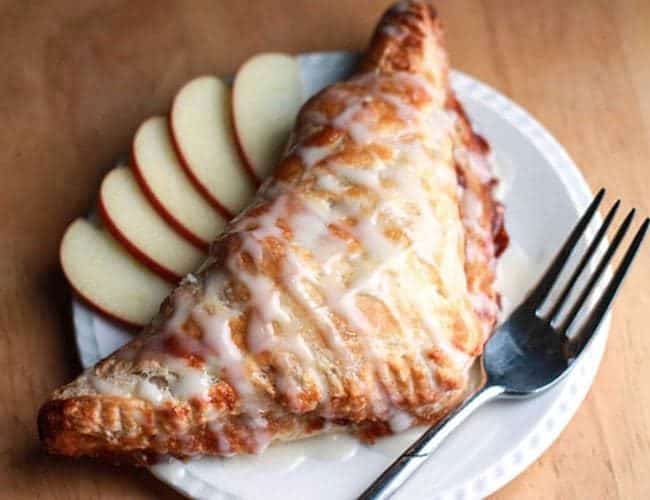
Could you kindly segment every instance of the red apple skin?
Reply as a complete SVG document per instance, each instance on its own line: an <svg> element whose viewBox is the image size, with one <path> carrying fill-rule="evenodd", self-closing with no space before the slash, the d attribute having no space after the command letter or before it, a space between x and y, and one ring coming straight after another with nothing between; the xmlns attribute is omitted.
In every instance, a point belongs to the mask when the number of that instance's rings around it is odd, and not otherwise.
<svg viewBox="0 0 650 500"><path fill-rule="evenodd" d="M152 271L165 280L174 285L179 283L182 277L170 270L163 267L141 251L141 250L131 243L116 225L112 221L100 195L98 203L98 210L104 224L113 237L124 246L129 253Z"/></svg>
<svg viewBox="0 0 650 500"><path fill-rule="evenodd" d="M132 334L136 334L146 325L142 324L137 324L118 317L99 306L86 297L78 290L74 286L70 280L67 280L74 296L78 300L86 306L102 316L107 320L119 327L126 330Z"/></svg>
<svg viewBox="0 0 650 500"><path fill-rule="evenodd" d="M118 326L126 329L133 333L135 333L145 326L123 319L104 309L84 295L82 292L75 287L71 279L68 278L62 254L62 245L59 245L59 261L64 275L71 289L74 296L94 311L100 314L108 320L114 323Z"/></svg>
<svg viewBox="0 0 650 500"><path fill-rule="evenodd" d="M172 116L174 108L176 104L176 97L174 99L171 110L167 120L170 132L171 139L174 150L178 157L180 165L188 176L191 182L210 204L224 216L228 220L232 219L235 214L232 213L227 209L215 198L212 195L194 174L189 166L176 137L173 124Z"/></svg>
<svg viewBox="0 0 650 500"><path fill-rule="evenodd" d="M132 148L131 159L132 157L132 170L139 186L148 200L159 214L166 220L173 229L190 243L203 252L207 252L210 246L210 242L205 241L193 233L179 222L164 206L158 199L149 187L146 182L137 161L136 156ZM184 169L185 173L188 170Z"/></svg>
<svg viewBox="0 0 650 500"><path fill-rule="evenodd" d="M263 179L258 178L253 168L252 163L246 154L242 146L240 139L240 134L237 128L237 123L235 119L234 99L231 99L230 106L230 116L234 131L235 143L236 149L248 174L253 181L256 188L259 188L263 180Z"/></svg>

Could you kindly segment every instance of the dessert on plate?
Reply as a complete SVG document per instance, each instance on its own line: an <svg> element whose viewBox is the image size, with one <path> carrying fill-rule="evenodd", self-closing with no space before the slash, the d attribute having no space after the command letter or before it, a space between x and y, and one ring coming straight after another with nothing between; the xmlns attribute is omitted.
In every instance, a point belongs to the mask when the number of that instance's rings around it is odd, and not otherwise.
<svg viewBox="0 0 650 500"><path fill-rule="evenodd" d="M432 8L423 1L399 2L384 15L356 72L349 80L328 87L309 100L299 113L286 153L248 207L231 221L211 246L207 260L171 293L150 325L135 339L67 385L58 389L39 411L39 432L49 452L74 456L87 455L147 465L164 456L228 455L259 452L273 442L293 440L325 432L348 431L367 441L417 425L435 423L467 396L471 368L495 324L500 301L494 285L496 259L507 243L501 207L492 194L495 183L485 141L474 133L448 82L448 63L439 22Z"/></svg>

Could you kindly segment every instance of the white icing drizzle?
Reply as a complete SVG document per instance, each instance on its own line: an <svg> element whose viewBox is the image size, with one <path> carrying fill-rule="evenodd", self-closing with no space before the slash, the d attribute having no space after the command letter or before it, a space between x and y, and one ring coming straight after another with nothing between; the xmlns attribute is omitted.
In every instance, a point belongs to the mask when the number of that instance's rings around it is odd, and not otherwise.
<svg viewBox="0 0 650 500"><path fill-rule="evenodd" d="M110 380L97 376L91 375L90 380L91 384L98 393L117 396L125 396L131 393L132 388L125 384L129 382L120 383L115 380Z"/></svg>
<svg viewBox="0 0 650 500"><path fill-rule="evenodd" d="M467 166L472 173L483 183L489 183L493 178L493 170L490 165L490 164L485 155L475 153L475 152L460 148L454 151L455 159Z"/></svg>
<svg viewBox="0 0 650 500"><path fill-rule="evenodd" d="M387 24L381 27L381 31L387 35L398 39L403 37L405 34L405 30L400 27L402 26L391 24Z"/></svg>
<svg viewBox="0 0 650 500"><path fill-rule="evenodd" d="M403 431L411 427L414 420L414 417L408 413L401 410L396 410L393 414L389 421L390 428L394 433L398 433Z"/></svg>
<svg viewBox="0 0 650 500"><path fill-rule="evenodd" d="M209 377L203 372L191 369L192 370L184 370L173 385L171 387L171 393L177 398L184 400L188 400L195 397L202 399L206 398L211 384Z"/></svg>
<svg viewBox="0 0 650 500"><path fill-rule="evenodd" d="M223 430L223 423L218 419L210 422L208 425L213 434L217 437L217 442L220 453L225 456L230 456L234 453L231 448L230 442Z"/></svg>
<svg viewBox="0 0 650 500"><path fill-rule="evenodd" d="M263 428L267 425L263 415L265 408L248 375L245 364L245 357L233 340L231 335L230 322L233 317L232 313L223 307L214 306L218 308L216 313L211 313L200 307L194 309L192 316L200 325L205 336L205 344L213 354L209 360L209 365L219 367L222 371L219 375L232 386L238 395L242 411L249 416L254 428Z"/></svg>
<svg viewBox="0 0 650 500"><path fill-rule="evenodd" d="M310 168L317 164L331 153L331 146L313 146L309 147L299 148L299 155L304 164L309 168Z"/></svg>
<svg viewBox="0 0 650 500"><path fill-rule="evenodd" d="M370 97L363 97L353 103L348 105L342 113L332 121L332 125L337 129L344 130L351 136L354 141L360 144L366 144L372 142L376 139L376 134L365 120L365 105L370 102Z"/></svg>
<svg viewBox="0 0 650 500"><path fill-rule="evenodd" d="M376 190L380 188L380 181L379 172L374 169L361 168L357 166L350 167L343 165L336 165L334 169L338 175L339 180L341 178L345 179L351 183L356 185L363 186L369 189Z"/></svg>
<svg viewBox="0 0 650 500"><path fill-rule="evenodd" d="M328 191L334 194L340 194L343 189L340 179L333 175L329 174L325 174L318 177L317 186L321 189Z"/></svg>
<svg viewBox="0 0 650 500"><path fill-rule="evenodd" d="M482 293L470 293L469 295L470 301L474 308L474 310L480 313L492 316L497 316L499 311L497 304L486 295Z"/></svg>
<svg viewBox="0 0 650 500"><path fill-rule="evenodd" d="M138 382L137 387L136 394L141 398L149 401L154 404L158 404L163 401L164 397L163 391L159 387L153 383L145 379L143 379Z"/></svg>

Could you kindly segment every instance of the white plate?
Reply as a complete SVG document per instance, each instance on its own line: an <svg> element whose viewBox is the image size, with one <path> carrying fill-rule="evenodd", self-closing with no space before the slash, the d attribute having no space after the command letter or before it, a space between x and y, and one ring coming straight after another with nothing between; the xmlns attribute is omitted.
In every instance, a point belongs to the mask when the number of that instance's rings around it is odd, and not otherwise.
<svg viewBox="0 0 650 500"><path fill-rule="evenodd" d="M520 300L526 288L544 267L592 196L580 172L557 141L525 111L489 87L459 72L453 72L452 83L475 126L488 139L495 153L503 181L502 191L506 209L506 225L515 245L503 257L503 267L517 278L505 285L504 294L511 302ZM499 401L486 405L464 423L398 493L396 498L461 499L482 497L495 491L520 473L552 443L574 414L591 385L603 353L610 321L608 315L595 339L566 380L540 397L525 401ZM230 462L226 467L221 459L201 459L184 463L176 461L151 468L155 475L189 497L211 499L239 498L254 499L334 499L355 498L399 453L400 446L374 448L352 444L348 438L336 442L335 447L341 452L334 458L315 452L323 443L308 441L296 445L308 456L289 459L284 451L271 449L260 457ZM77 342L82 362L87 367L131 338L75 301L73 307ZM309 96L325 85L344 77L354 65L356 57L346 53L316 53L299 56L305 87ZM518 248L528 256L525 266L518 265Z"/></svg>

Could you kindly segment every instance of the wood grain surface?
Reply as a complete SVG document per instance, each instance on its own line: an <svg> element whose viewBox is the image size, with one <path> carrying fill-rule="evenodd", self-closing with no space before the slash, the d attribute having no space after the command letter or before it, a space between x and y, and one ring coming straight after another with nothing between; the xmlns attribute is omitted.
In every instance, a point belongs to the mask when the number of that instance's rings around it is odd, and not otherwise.
<svg viewBox="0 0 650 500"><path fill-rule="evenodd" d="M49 457L40 452L35 425L36 409L52 389L80 372L68 313L69 293L58 265L58 245L66 224L91 207L102 175L119 153L127 151L136 126L149 115L167 112L175 90L191 77L205 73L230 74L249 55L262 51L303 51L363 48L380 13L390 2L383 0L294 1L288 0L168 1L60 0L54 1L0 0L0 391L0 498L33 499L179 498L174 492L142 471ZM626 207L637 206L644 215L650 214L650 6L648 0L440 0L437 4L446 28L453 65L489 83L528 109L563 143L582 169L592 188L607 186L612 197L621 196ZM636 499L650 498L650 339L647 326L650 313L650 261L646 247L616 304L610 341L595 384L575 418L553 446L534 465L493 497L500 499Z"/></svg>

